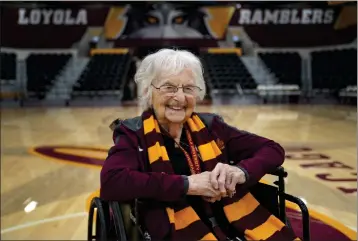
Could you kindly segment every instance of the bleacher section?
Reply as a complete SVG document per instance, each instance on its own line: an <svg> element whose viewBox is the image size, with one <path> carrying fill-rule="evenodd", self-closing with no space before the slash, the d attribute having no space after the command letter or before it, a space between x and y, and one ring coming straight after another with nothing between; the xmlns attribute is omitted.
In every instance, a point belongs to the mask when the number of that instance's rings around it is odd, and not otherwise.
<svg viewBox="0 0 358 241"><path fill-rule="evenodd" d="M311 54L312 83L312 88L315 90L324 90L337 91L345 88L348 86L357 86L357 49L344 49L342 50L336 50L313 52Z"/></svg>
<svg viewBox="0 0 358 241"><path fill-rule="evenodd" d="M46 93L51 87L56 79L58 75L68 62L72 55L70 54L48 53L44 54L30 54L26 60L27 84L28 97L34 97L38 99L44 99Z"/></svg>
<svg viewBox="0 0 358 241"><path fill-rule="evenodd" d="M16 54L12 53L0 53L0 80L1 78L2 82L6 82L16 80Z"/></svg>
<svg viewBox="0 0 358 241"><path fill-rule="evenodd" d="M101 97L105 95L113 95L117 96L120 94L123 87L122 85L124 78L126 78L130 62L130 53L122 53L124 54L117 53L113 54L109 53L105 53L103 54L94 54L91 58L75 85L74 85L72 94L72 98L75 98L83 96L88 97Z"/></svg>
<svg viewBox="0 0 358 241"><path fill-rule="evenodd" d="M356 102L357 74L356 48L348 49L322 50L314 52L272 52L273 50L263 50L253 57L265 70L266 75L273 74L269 81L253 73L258 73L244 57L240 57L241 52L234 48L210 48L199 53L204 69L204 76L206 80L207 93L204 101L213 100L216 94L231 98L235 95L258 94L263 103L280 101L279 103L308 101L318 93L328 93L341 102ZM134 52L123 48L116 49L92 49L90 58L76 57L73 52L61 53L54 52L50 53L32 53L23 61L21 60L27 56L13 53L1 53L1 100L10 99L24 101L28 99L51 100L65 100L66 104L75 99L85 100L98 97L106 101L108 96L110 100L120 100L134 103L137 97L136 87L132 79L136 69L135 60L138 60ZM257 96L250 96L249 100L257 101ZM145 53L150 52L148 48Z"/></svg>
<svg viewBox="0 0 358 241"><path fill-rule="evenodd" d="M238 91L243 90L244 92L248 90L252 90L256 89L257 85L249 72L244 64L236 53L202 53L201 57L203 61L205 70L206 76L209 81L209 85L212 93L238 93Z"/></svg>
<svg viewBox="0 0 358 241"><path fill-rule="evenodd" d="M288 101L292 103L297 103L301 94L301 89L302 83L301 79L302 67L302 62L301 58L299 54L295 52L262 52L257 54L266 66L269 71L274 75L278 82L271 84L260 84L258 87L258 93L263 99L264 103L275 101L283 102Z"/></svg>
<svg viewBox="0 0 358 241"><path fill-rule="evenodd" d="M301 67L302 63L300 55L298 53L290 52L280 53L274 52L276 53L271 53L265 52L267 53L259 53L259 56L272 73L276 76L279 84L290 85L296 85L301 86Z"/></svg>
<svg viewBox="0 0 358 241"><path fill-rule="evenodd" d="M1 79L0 86L1 90L0 95L0 100L17 100L21 93L19 85L20 85L19 81L17 79L17 56L15 53L11 53L1 52L0 55L0 81Z"/></svg>

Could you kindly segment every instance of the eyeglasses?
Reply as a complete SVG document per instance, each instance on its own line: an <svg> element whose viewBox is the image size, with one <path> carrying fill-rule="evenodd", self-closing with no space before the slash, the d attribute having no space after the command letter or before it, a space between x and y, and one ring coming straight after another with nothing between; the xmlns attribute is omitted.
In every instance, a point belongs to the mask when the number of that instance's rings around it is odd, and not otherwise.
<svg viewBox="0 0 358 241"><path fill-rule="evenodd" d="M191 85L179 87L177 86L165 84L165 85L158 87L157 87L152 84L153 87L157 89L161 92L165 94L174 94L181 88L185 94L192 95L196 95L202 90L200 87L196 86L191 86Z"/></svg>

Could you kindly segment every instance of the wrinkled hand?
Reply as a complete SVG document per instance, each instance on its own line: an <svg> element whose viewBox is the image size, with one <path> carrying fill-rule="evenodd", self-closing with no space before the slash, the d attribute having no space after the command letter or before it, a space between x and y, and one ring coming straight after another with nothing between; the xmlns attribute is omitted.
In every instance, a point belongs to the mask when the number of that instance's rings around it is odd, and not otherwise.
<svg viewBox="0 0 358 241"><path fill-rule="evenodd" d="M188 195L196 195L205 197L210 198L214 198L220 196L220 191L213 188L213 187L210 180L210 172L204 172L202 173L189 176L188 177L189 184Z"/></svg>
<svg viewBox="0 0 358 241"><path fill-rule="evenodd" d="M235 192L236 186L238 184L240 184L245 183L246 179L244 172L239 168L238 167L227 164L222 163L218 163L212 172L210 172L210 182L214 189L220 191L222 197L226 197L224 196L230 195Z"/></svg>

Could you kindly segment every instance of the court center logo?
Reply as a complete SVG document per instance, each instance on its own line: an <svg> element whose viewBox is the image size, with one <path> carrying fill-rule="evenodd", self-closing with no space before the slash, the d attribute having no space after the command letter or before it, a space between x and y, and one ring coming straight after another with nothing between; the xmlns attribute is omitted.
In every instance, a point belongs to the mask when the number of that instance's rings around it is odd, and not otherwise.
<svg viewBox="0 0 358 241"><path fill-rule="evenodd" d="M108 152L107 148L69 146L42 146L33 148L28 151L34 155L38 156L45 159L64 162L68 164L89 167L101 168L107 156ZM334 240L346 241L351 240L356 240L356 232L337 221L312 209L309 208L310 217L311 241ZM302 237L302 217L298 207L293 203L286 201L287 216L291 223L292 228L299 237ZM98 189L87 198L87 209L89 200L94 196L98 196L99 194Z"/></svg>

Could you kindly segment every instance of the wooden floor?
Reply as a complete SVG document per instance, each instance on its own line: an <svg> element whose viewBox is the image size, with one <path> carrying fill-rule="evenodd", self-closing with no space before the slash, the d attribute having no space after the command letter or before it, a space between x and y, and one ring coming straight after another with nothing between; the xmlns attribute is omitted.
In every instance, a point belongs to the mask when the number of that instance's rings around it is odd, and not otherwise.
<svg viewBox="0 0 358 241"><path fill-rule="evenodd" d="M75 156L78 160L102 160L106 157L106 151L112 144L111 133L108 126L116 118L128 118L138 114L138 109L134 107L102 107L98 108L43 108L3 109L1 115L1 231L3 240L30 239L86 240L87 225L86 200L90 194L99 188L99 178L100 166L79 164L71 161L71 156ZM356 230L357 222L357 191L356 108L333 106L226 106L200 106L197 111L215 112L222 115L227 122L239 128L273 139L283 145L286 150L286 161L284 166L289 172L286 189L287 192L304 199L310 209L331 219L350 230ZM38 154L43 148L56 154Z"/></svg>

